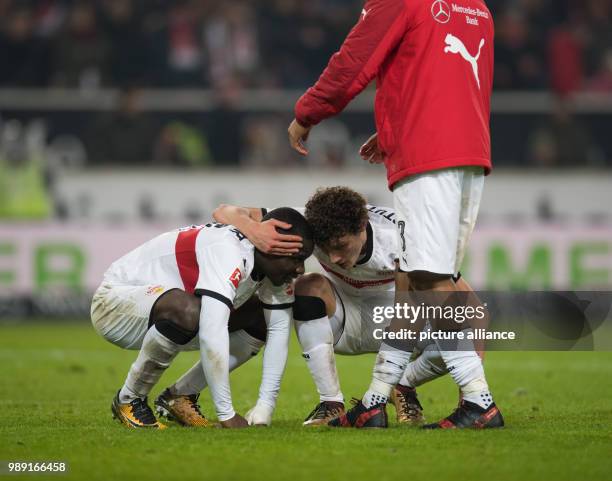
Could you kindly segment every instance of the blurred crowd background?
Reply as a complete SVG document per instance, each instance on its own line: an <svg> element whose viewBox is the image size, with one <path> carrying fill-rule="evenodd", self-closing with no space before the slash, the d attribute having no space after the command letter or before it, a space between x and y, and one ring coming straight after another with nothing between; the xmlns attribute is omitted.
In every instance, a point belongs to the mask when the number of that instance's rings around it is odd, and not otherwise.
<svg viewBox="0 0 612 481"><path fill-rule="evenodd" d="M205 170L218 168L263 169L365 169L357 154L358 147L374 130L372 115L373 86L362 96L356 107L315 130L310 140L311 155L304 160L289 150L285 134L295 100L315 80L361 14L362 0L97 0L0 0L0 206L0 217L32 197L33 185L42 183L51 192L54 180L68 172L108 169L168 168ZM495 95L492 118L493 158L497 168L553 170L580 169L599 170L612 168L612 138L610 131L612 108L612 0L488 0L496 23ZM48 212L62 210L52 206Z"/></svg>
<svg viewBox="0 0 612 481"><path fill-rule="evenodd" d="M259 0L255 2L243 0L98 0L1 0L0 11L2 20L0 85L14 87L53 87L86 88L126 86L220 88L231 82L245 88L305 88L313 82L359 16L363 0ZM577 90L610 92L612 88L612 3L608 0L491 0L486 2L493 13L497 27L495 88L507 90L534 90L553 89L561 94Z"/></svg>
<svg viewBox="0 0 612 481"><path fill-rule="evenodd" d="M373 84L341 114L313 130L307 143L311 154L304 159L289 149L286 132L296 100L315 80L361 15L362 0L0 0L0 319L58 315L87 317L91 295L111 261L160 232L186 224L207 222L218 203L259 206L303 205L318 186L346 184L359 191L374 205L391 205L383 167L363 163L357 149L373 132ZM487 182L478 224L462 271L477 289L610 288L612 279L612 0L487 0L496 24L495 83L491 121L494 173Z"/></svg>

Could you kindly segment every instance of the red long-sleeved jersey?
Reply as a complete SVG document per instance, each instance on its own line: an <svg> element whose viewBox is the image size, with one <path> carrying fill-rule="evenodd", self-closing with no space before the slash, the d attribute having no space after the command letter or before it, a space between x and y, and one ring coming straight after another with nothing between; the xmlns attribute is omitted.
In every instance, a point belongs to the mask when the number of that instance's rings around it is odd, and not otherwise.
<svg viewBox="0 0 612 481"><path fill-rule="evenodd" d="M379 145L385 153L389 187L407 176L429 171L460 166L482 166L488 174L491 169L490 135L489 124L494 56L493 49L494 29L492 15L482 0L368 0L363 8L360 20L347 37L339 51L333 55L318 81L300 98L295 107L295 117L301 125L310 126L338 113L376 77L377 85L375 116Z"/></svg>

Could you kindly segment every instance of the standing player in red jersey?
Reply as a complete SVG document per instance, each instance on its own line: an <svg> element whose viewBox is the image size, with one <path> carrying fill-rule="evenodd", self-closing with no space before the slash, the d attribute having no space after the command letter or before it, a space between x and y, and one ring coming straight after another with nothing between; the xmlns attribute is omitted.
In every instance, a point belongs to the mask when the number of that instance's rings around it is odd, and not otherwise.
<svg viewBox="0 0 612 481"><path fill-rule="evenodd" d="M396 279L396 301L406 290L453 292L458 290L451 277L458 272L477 216L485 177L491 170L489 117L493 74L493 51L494 28L492 16L483 0L368 0L361 12L361 17L316 83L300 98L295 107L295 119L288 128L290 145L303 156L309 154L304 144L312 127L339 112L376 77L377 83L375 114L377 133L360 149L361 156L373 163L385 163L398 221L400 271ZM494 427L503 426L503 419L491 396L480 359L474 350L449 350L441 353L451 375L460 388L463 399L457 411L429 428ZM383 342L374 369L372 383L360 403L330 424L339 426L386 427L385 406L393 387L399 380L410 356L410 349L397 349ZM413 327L418 330L422 321Z"/></svg>

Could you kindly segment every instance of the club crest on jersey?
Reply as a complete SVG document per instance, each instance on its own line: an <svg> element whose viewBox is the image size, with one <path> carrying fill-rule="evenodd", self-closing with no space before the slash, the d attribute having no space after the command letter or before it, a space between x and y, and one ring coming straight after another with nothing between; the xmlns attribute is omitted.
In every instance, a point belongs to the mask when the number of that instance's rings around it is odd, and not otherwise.
<svg viewBox="0 0 612 481"><path fill-rule="evenodd" d="M445 24L449 22L451 17L451 10L447 2L443 0L437 0L432 4L431 11L432 15L435 21L442 24Z"/></svg>
<svg viewBox="0 0 612 481"><path fill-rule="evenodd" d="M239 268L236 268L229 278L230 282L233 284L235 288L238 288L238 286L242 278L242 274Z"/></svg>

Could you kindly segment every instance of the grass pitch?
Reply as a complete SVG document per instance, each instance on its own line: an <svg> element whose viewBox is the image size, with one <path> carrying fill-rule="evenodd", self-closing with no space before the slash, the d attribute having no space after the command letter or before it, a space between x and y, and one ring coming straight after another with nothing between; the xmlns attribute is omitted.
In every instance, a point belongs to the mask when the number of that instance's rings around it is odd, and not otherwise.
<svg viewBox="0 0 612 481"><path fill-rule="evenodd" d="M488 353L486 371L494 396L506 419L507 428L493 431L429 432L400 427L371 431L303 428L300 423L317 402L316 391L294 340L292 346L273 426L234 431L213 429L194 430L175 426L160 432L128 430L111 419L109 405L136 354L116 348L97 336L88 323L48 323L0 326L0 456L5 468L8 461L66 461L70 467L67 474L12 475L19 479L72 479L105 480L113 479L166 480L336 480L424 479L439 480L608 480L612 471L612 353ZM434 421L450 413L457 400L457 390L448 376L421 388L419 392L428 420ZM231 375L235 407L243 415L255 402L260 378L261 354ZM362 395L369 384L373 355L350 357L337 356L344 396ZM195 362L198 353L181 353L152 394L152 398ZM202 405L205 413L214 413L208 393L202 395Z"/></svg>

